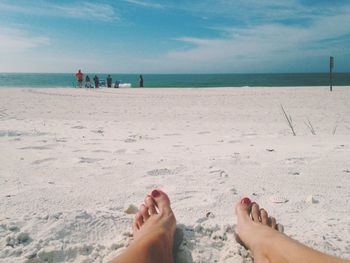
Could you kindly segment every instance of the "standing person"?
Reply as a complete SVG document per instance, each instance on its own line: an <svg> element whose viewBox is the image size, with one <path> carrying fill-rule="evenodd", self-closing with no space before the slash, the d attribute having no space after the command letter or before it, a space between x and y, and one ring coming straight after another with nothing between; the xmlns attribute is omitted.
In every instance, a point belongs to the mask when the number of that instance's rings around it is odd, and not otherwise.
<svg viewBox="0 0 350 263"><path fill-rule="evenodd" d="M97 75L95 75L93 79L94 81L95 88L99 88L99 79Z"/></svg>
<svg viewBox="0 0 350 263"><path fill-rule="evenodd" d="M78 82L78 87L81 88L82 88L83 76L83 74L80 69L79 69L77 73L75 75Z"/></svg>
<svg viewBox="0 0 350 263"><path fill-rule="evenodd" d="M143 77L141 74L139 77L139 85L140 87L144 87L144 82Z"/></svg>
<svg viewBox="0 0 350 263"><path fill-rule="evenodd" d="M85 81L86 81L85 87L87 88L91 88L90 78L87 74Z"/></svg>
<svg viewBox="0 0 350 263"><path fill-rule="evenodd" d="M112 87L112 79L111 75L108 75L107 80L107 87L110 88Z"/></svg>

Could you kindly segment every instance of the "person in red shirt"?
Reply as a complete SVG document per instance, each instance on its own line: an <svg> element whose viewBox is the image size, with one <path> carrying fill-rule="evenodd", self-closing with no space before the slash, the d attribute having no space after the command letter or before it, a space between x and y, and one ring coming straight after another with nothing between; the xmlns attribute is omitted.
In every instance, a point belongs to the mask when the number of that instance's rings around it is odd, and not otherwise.
<svg viewBox="0 0 350 263"><path fill-rule="evenodd" d="M79 69L75 76L76 76L76 80L77 78L79 88L82 88L83 76L83 74L80 69Z"/></svg>

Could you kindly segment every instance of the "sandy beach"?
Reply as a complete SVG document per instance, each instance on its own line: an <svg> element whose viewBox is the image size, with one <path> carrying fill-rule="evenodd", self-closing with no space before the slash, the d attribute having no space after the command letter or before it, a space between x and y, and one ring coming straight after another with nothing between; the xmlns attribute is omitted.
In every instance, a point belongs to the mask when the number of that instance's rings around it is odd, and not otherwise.
<svg viewBox="0 0 350 263"><path fill-rule="evenodd" d="M125 249L131 239L131 225L134 215L125 212L127 208L138 207L148 192L157 187L166 191L171 199L178 226L183 234L182 243L175 257L177 263L204 262L252 262L249 253L235 241L233 231L236 221L233 204L245 195L258 202L282 223L286 234L320 251L350 259L350 87L335 87L332 93L325 87L286 88L106 89L102 90L5 88L0 89L0 262L74 262L78 263L106 262ZM292 118L296 135L292 134L280 105ZM316 135L311 133L310 122Z"/></svg>

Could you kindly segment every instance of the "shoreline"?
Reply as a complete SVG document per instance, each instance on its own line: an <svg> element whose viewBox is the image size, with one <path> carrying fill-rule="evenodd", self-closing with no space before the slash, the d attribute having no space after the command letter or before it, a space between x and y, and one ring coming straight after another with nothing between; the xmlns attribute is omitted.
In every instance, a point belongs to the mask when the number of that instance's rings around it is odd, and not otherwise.
<svg viewBox="0 0 350 263"><path fill-rule="evenodd" d="M204 87L206 86L200 87L172 87L146 87L116 88L99 87L98 90L110 90L141 89L196 89L243 89L247 88L252 89L270 89L268 88L275 89L305 89L310 88L329 89L329 86L218 86ZM0 86L0 90L5 89L62 89L67 90L65 89L97 90L97 89L93 88L88 89L84 87L82 88L75 87L55 86L36 87L26 86ZM346 85L338 86L333 85L333 89L339 88L341 89L346 88L350 88L350 85Z"/></svg>
<svg viewBox="0 0 350 263"><path fill-rule="evenodd" d="M301 87L306 86L329 86L330 82L329 73L286 73L266 74L268 73L256 74L248 73L246 74L148 74L144 75L144 86L154 88L167 87L171 88L178 87L186 87L190 88L201 87L243 87L247 86L252 87L292 87L297 86ZM69 74L39 74L8 74L0 73L0 85L13 87L18 86L29 86L34 88L38 87L63 87L70 88L76 86L76 80L73 73ZM135 74L111 74L113 85L117 80L121 83L130 83L135 88L139 86L139 76ZM334 73L333 78L333 86L350 86L350 73ZM99 79L106 81L108 74L98 74ZM92 74L83 72L85 77Z"/></svg>

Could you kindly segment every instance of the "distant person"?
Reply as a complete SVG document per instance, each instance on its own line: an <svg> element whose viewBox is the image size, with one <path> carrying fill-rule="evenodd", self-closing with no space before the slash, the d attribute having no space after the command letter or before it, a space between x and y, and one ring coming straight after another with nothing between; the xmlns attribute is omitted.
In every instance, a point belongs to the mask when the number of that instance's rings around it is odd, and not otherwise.
<svg viewBox="0 0 350 263"><path fill-rule="evenodd" d="M112 87L112 77L109 75L108 74L107 81L107 87L110 88Z"/></svg>
<svg viewBox="0 0 350 263"><path fill-rule="evenodd" d="M87 74L85 81L86 81L85 87L87 88L91 88L90 78Z"/></svg>
<svg viewBox="0 0 350 263"><path fill-rule="evenodd" d="M144 82L143 77L141 74L139 77L139 85L140 87L144 87Z"/></svg>
<svg viewBox="0 0 350 263"><path fill-rule="evenodd" d="M94 84L95 88L99 88L99 79L97 75L95 75L93 79L94 80Z"/></svg>
<svg viewBox="0 0 350 263"><path fill-rule="evenodd" d="M114 85L114 88L119 88L120 81L117 80Z"/></svg>
<svg viewBox="0 0 350 263"><path fill-rule="evenodd" d="M83 74L80 69L79 69L77 73L75 74L76 78L76 79L78 82L78 87L81 88L82 88L83 76Z"/></svg>

